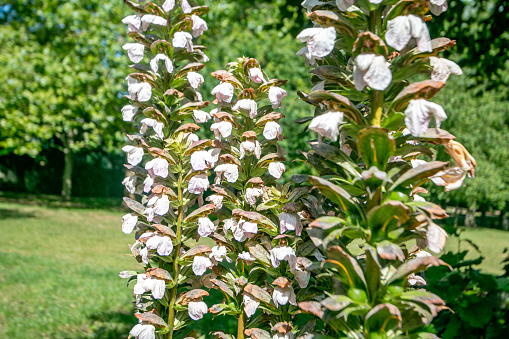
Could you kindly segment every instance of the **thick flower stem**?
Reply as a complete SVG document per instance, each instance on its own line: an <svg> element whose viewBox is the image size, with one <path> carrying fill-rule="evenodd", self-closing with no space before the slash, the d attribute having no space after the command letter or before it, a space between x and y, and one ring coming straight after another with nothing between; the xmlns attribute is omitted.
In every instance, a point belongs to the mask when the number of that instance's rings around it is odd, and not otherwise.
<svg viewBox="0 0 509 339"><path fill-rule="evenodd" d="M182 205L183 204L182 197L182 174L179 174L178 183L178 201L180 202L178 210L178 218L176 228L176 235L177 243L174 249L173 274L173 279L175 286L171 290L171 294L169 303L168 318L169 331L166 336L167 339L172 339L173 337L174 325L175 311L174 307L177 294L178 287L179 267L179 259L181 247L181 240L182 230L181 225L184 213Z"/></svg>
<svg viewBox="0 0 509 339"><path fill-rule="evenodd" d="M244 334L245 326L245 313L242 311L240 315L239 314L238 325L237 339L243 339L245 338Z"/></svg>
<svg viewBox="0 0 509 339"><path fill-rule="evenodd" d="M373 116L372 125L380 128L383 111L383 110L382 106L384 97L384 93L383 91L379 91L373 90L371 94L371 112Z"/></svg>

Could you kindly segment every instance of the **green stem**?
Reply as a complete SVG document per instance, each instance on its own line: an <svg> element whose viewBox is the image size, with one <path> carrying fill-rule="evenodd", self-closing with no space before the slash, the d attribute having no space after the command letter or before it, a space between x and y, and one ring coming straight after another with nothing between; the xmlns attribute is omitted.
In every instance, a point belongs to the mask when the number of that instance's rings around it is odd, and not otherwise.
<svg viewBox="0 0 509 339"><path fill-rule="evenodd" d="M169 303L168 318L169 331L166 337L168 339L173 339L174 323L175 311L174 307L177 294L178 287L179 265L179 259L181 247L182 226L181 226L184 212L182 206L183 202L182 195L182 173L179 173L178 184L178 202L179 200L178 216L176 234L177 243L174 249L173 274L173 279L175 286L171 290L171 295Z"/></svg>
<svg viewBox="0 0 509 339"><path fill-rule="evenodd" d="M383 109L382 106L384 99L384 92L382 91L372 90L371 95L371 112L373 115L372 125L378 127L380 127L383 113Z"/></svg>
<svg viewBox="0 0 509 339"><path fill-rule="evenodd" d="M237 339L243 339L245 338L244 334L245 326L245 314L243 310L241 310L241 312L239 316L238 323Z"/></svg>

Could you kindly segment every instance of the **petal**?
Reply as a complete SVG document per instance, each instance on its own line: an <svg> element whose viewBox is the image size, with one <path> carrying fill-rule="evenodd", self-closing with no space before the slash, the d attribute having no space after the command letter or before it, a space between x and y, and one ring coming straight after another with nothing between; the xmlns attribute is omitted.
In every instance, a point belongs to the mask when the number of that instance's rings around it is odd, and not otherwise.
<svg viewBox="0 0 509 339"><path fill-rule="evenodd" d="M378 55L373 60L367 72L364 76L364 80L372 89L382 91L386 89L390 84L392 80L392 72L390 71L388 63L386 61L385 57Z"/></svg>
<svg viewBox="0 0 509 339"><path fill-rule="evenodd" d="M407 16L398 16L388 22L387 27L385 38L388 45L392 47L398 51L401 51L408 43L412 37L409 19Z"/></svg>

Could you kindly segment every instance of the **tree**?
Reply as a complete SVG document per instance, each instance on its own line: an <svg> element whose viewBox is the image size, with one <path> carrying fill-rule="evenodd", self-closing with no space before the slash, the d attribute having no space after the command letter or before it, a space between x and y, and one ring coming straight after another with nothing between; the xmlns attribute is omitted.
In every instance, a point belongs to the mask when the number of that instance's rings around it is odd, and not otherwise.
<svg viewBox="0 0 509 339"><path fill-rule="evenodd" d="M126 11L119 1L79 0L64 1L60 0L43 1L39 0L10 1L0 9L0 42L4 48L0 58L1 71L0 78L3 88L0 94L0 125L1 133L0 146L7 152L35 157L44 149L55 148L63 152L65 160L62 184L62 199L69 200L72 190L73 155L84 150L94 150L103 149L111 151L116 143L123 138L121 131L122 127L120 114L123 72L121 55L125 29L120 23Z"/></svg>

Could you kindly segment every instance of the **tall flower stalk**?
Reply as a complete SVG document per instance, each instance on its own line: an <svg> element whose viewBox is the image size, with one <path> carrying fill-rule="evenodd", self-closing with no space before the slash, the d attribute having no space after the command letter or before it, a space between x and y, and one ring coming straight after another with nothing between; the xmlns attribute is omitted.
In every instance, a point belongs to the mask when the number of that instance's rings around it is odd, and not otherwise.
<svg viewBox="0 0 509 339"><path fill-rule="evenodd" d="M201 128L196 124L207 122L209 114L201 110L210 103L203 100L199 90L204 78L197 72L202 69L207 58L202 51L204 47L193 44L193 37L199 37L207 28L207 23L199 17L208 11L207 7L192 7L186 0L176 1L166 1L162 2L126 1L127 5L137 13L126 17L123 21L128 27L128 34L134 41L123 46L133 64L133 72L127 78L129 104L122 109L123 118L139 129L137 134L127 135L132 143L122 149L127 155L127 168L131 173L123 182L130 193L135 195L136 199L124 198L127 206L133 211L122 218L122 230L126 233L136 232L136 242L131 247L132 256L144 267L144 272L121 272L121 277L135 281L134 291L137 311L136 316L140 322L129 333L136 338L174 338L177 332L185 331L188 323L202 318L207 311L207 306L202 299L209 294L192 284L193 278L202 274L212 264L208 256L212 249L205 246L190 247L189 240L198 236L198 218L208 211L208 206L203 206L203 194L209 187L207 172L218 160L209 140L199 140L195 132ZM206 160L197 165L194 160L204 151L207 155Z"/></svg>
<svg viewBox="0 0 509 339"><path fill-rule="evenodd" d="M461 69L451 61L437 57L438 53L454 45L454 41L444 38L431 40L426 23L430 18L428 10L437 15L447 8L447 1L407 0L398 1L360 0L315 1L307 0L302 2L315 26L303 31L297 38L307 45L296 54L304 55L307 64L316 66L312 73L314 86L309 94L299 93L302 99L315 107L315 116L300 121L310 121L308 128L318 134L318 140L310 141L312 151L303 154L318 175L295 178L302 183L318 189L325 199L323 215L311 222L306 230L316 246L328 254L322 265L323 275L331 278L331 285L324 286L322 296L311 301L298 303L301 309L321 319L323 327L308 332L309 338L326 336L337 338L411 338L434 337L425 330L435 315L447 306L439 297L425 290L424 272L428 266L447 265L426 251L441 252L448 234L433 221L446 217L445 210L425 200L426 189L422 185L430 181L448 190L460 188L466 175L475 175L475 160L453 136L440 128L440 123L448 117L442 107L429 100L444 86L449 74L461 74ZM442 145L453 160L455 165L434 160L434 145ZM408 80L418 74L428 74L432 79L413 83ZM434 117L435 127L429 126Z"/></svg>
<svg viewBox="0 0 509 339"><path fill-rule="evenodd" d="M225 257L208 277L208 286L223 291L224 301L211 307L209 311L217 316L234 316L237 320L236 338L269 338L272 331L274 338L293 338L293 320L298 312L297 301L310 300L305 292L309 283L311 260L307 258L315 248L306 234L302 234L303 221L301 216L305 208L300 199L308 192L307 188L291 190L289 184L283 185L277 182L282 176L286 168L284 164L286 151L278 144L283 138L283 131L279 121L285 116L277 111L287 92L280 87L287 81L271 79L264 73L255 59L241 58L227 65L229 70L220 70L211 74L221 81L212 92L216 97L217 108L213 110L214 123L211 127L221 148L220 162L214 169L216 175L215 184L210 188L215 194L206 198L214 203L218 210L215 214L218 229L210 235L217 243L216 250ZM233 334L215 333L220 337L231 338ZM231 260L235 265L227 264Z"/></svg>

